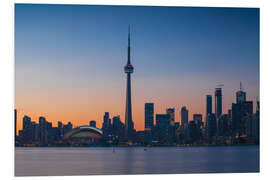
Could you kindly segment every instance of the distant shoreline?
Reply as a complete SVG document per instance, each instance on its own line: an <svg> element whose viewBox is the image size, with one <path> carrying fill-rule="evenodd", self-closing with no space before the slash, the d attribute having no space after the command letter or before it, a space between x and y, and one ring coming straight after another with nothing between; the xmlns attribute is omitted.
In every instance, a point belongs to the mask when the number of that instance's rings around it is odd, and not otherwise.
<svg viewBox="0 0 270 180"><path fill-rule="evenodd" d="M174 147L178 148L195 147L234 147L252 146L256 146L260 147L260 144L240 144L236 145L199 145L181 146L15 146L15 150L17 148L109 148L107 149L112 148L164 148L169 147L173 148Z"/></svg>

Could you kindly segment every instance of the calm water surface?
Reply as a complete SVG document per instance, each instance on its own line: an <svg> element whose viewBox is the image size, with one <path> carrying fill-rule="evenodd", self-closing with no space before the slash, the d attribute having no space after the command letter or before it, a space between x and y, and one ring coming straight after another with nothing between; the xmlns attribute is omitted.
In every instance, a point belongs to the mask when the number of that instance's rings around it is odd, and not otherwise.
<svg viewBox="0 0 270 180"><path fill-rule="evenodd" d="M177 174L186 173L215 173L238 172L259 172L259 146L237 146L232 147L154 147L148 148L145 152L143 147L114 148L115 150L113 153L113 148L108 147L104 148L15 148L15 176L34 176L79 175L96 175L129 174L152 174L173 173Z"/></svg>

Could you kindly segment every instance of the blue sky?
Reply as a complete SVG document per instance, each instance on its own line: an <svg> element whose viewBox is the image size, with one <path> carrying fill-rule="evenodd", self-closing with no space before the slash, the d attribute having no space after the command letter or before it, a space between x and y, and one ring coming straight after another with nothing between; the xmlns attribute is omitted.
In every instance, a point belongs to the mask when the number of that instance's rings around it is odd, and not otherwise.
<svg viewBox="0 0 270 180"><path fill-rule="evenodd" d="M79 99L83 102L91 93L98 97L107 94L112 94L106 98L112 101L119 101L119 110L118 114L122 115L125 89L125 76L123 68L127 59L127 37L128 25L131 25L131 61L135 69L132 82L135 111L146 101L155 101L159 112L166 106L179 106L189 104L191 112L202 113L205 108L205 95L213 92L217 84L224 83L224 110L226 111L234 100L235 91L239 88L239 84L241 80L250 100L254 100L259 94L259 8L214 8L170 7L113 6L61 5L53 5L15 4L15 39L16 105L22 108L26 106L25 98L30 98L35 94L42 96L46 94L54 93L56 97L64 92L73 92L74 98ZM141 115L137 115L139 120ZM138 114L142 113L138 110Z"/></svg>

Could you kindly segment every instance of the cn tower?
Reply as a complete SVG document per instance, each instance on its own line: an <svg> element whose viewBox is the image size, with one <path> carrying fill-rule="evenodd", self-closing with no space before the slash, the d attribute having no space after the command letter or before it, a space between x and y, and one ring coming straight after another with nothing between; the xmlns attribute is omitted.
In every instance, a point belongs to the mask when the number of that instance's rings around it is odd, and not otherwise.
<svg viewBox="0 0 270 180"><path fill-rule="evenodd" d="M130 57L130 28L129 26L128 35L128 50L127 63L124 68L124 70L127 75L127 79L126 96L126 103L125 120L125 136L128 140L129 139L131 138L134 127L134 125L132 119L132 111L131 94L131 72L132 74L134 69L132 65L131 66Z"/></svg>

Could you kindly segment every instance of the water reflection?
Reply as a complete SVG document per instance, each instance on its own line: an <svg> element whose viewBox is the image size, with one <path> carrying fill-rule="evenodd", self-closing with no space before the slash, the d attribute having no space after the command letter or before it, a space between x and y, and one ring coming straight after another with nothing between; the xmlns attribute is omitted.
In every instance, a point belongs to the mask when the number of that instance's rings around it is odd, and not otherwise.
<svg viewBox="0 0 270 180"><path fill-rule="evenodd" d="M15 172L16 176L31 176L38 175L42 176L55 175L73 175L116 174L132 174L183 173L240 172L259 172L259 146L244 146L242 147L168 147L156 148L158 147L148 148L145 152L144 148L139 147L133 148L48 148L16 148L15 157Z"/></svg>

